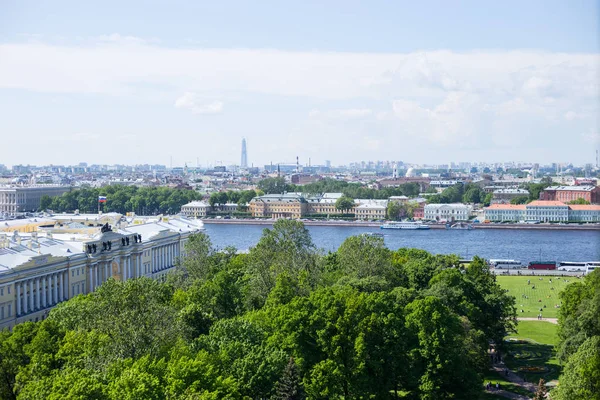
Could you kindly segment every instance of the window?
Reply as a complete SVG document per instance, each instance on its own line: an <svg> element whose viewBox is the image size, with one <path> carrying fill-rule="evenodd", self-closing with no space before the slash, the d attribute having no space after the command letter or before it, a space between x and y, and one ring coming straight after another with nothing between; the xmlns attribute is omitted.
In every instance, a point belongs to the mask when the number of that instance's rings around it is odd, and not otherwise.
<svg viewBox="0 0 600 400"><path fill-rule="evenodd" d="M8 307L8 317L11 317L12 313L12 304L9 304Z"/></svg>
<svg viewBox="0 0 600 400"><path fill-rule="evenodd" d="M8 294L11 294L11 286L8 286L7 288L8 290L7 289Z"/></svg>
<svg viewBox="0 0 600 400"><path fill-rule="evenodd" d="M0 296L3 296L4 294L4 288L0 288Z"/></svg>

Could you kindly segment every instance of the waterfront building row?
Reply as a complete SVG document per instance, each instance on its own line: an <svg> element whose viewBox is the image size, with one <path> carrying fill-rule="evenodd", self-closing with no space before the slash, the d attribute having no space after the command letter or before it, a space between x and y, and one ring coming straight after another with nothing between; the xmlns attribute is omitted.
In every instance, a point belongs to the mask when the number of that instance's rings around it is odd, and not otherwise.
<svg viewBox="0 0 600 400"><path fill-rule="evenodd" d="M485 219L494 222L534 221L547 222L560 222L564 223L573 222L600 222L600 205L570 205L557 201L552 201L538 200L530 203L521 205L501 204L494 204L484 209Z"/></svg>
<svg viewBox="0 0 600 400"><path fill-rule="evenodd" d="M19 322L43 320L53 306L75 296L92 292L110 278L123 281L144 276L162 280L174 266L178 257L184 255L184 246L190 235L203 229L202 222L181 218L128 226L113 230L107 225L97 229L93 235L68 232L62 233L58 230L48 230L43 232L0 234L0 329L11 328Z"/></svg>

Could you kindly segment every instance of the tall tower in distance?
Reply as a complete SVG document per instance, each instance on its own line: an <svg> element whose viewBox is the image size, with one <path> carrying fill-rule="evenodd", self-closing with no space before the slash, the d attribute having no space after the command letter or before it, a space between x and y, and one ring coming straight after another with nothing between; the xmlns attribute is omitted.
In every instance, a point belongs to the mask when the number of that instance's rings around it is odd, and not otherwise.
<svg viewBox="0 0 600 400"><path fill-rule="evenodd" d="M242 137L241 159L241 168L243 169L247 169L248 167L247 156L246 139Z"/></svg>

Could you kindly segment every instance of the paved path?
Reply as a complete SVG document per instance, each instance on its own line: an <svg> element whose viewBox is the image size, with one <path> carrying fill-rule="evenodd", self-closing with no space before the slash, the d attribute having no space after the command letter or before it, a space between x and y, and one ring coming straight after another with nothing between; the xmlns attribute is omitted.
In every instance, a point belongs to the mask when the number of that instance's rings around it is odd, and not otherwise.
<svg viewBox="0 0 600 400"><path fill-rule="evenodd" d="M532 317L518 317L517 320L520 321L540 321L549 322L553 324L558 324L558 319L556 318L543 318L540 320L536 318Z"/></svg>

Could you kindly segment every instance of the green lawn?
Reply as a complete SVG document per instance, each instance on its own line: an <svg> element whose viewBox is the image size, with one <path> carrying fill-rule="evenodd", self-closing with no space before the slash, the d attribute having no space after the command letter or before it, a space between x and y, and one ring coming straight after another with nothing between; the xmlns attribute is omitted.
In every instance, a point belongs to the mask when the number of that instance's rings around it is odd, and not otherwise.
<svg viewBox="0 0 600 400"><path fill-rule="evenodd" d="M505 361L508 367L512 372L517 373L527 381L534 383L538 382L540 378L544 378L547 382L558 378L561 368L556 357L555 347L558 343L557 331L558 327L557 325L541 321L519 321L517 328L518 333L511 334L506 338L511 338L527 340L527 343L511 343L508 345L509 355L505 357ZM544 372L531 372L519 371L519 367L536 367L545 368Z"/></svg>
<svg viewBox="0 0 600 400"><path fill-rule="evenodd" d="M541 307L543 317L548 318L557 318L557 314L558 310L555 306L560 304L558 294L567 284L578 280L574 277L530 276L497 276L497 280L501 287L508 290L508 293L513 295L516 299L517 317L537 317Z"/></svg>
<svg viewBox="0 0 600 400"><path fill-rule="evenodd" d="M558 337L557 335L558 325L548 322L538 321L519 321L517 327L517 332L511 334L507 337L512 338L527 339L542 344L546 344L554 346L558 345Z"/></svg>

